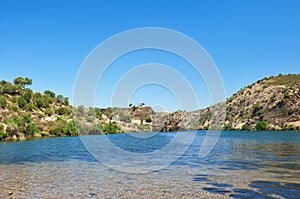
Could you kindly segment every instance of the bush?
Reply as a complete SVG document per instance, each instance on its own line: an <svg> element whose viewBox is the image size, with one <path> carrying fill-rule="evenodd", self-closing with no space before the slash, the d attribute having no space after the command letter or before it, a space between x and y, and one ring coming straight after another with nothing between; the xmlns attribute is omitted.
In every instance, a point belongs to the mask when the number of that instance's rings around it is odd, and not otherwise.
<svg viewBox="0 0 300 199"><path fill-rule="evenodd" d="M19 97L17 101L18 105L20 108L24 108L26 106L27 102L23 97Z"/></svg>
<svg viewBox="0 0 300 199"><path fill-rule="evenodd" d="M121 114L120 117L120 121L126 122L130 123L128 122L131 122L131 117L132 116L128 115Z"/></svg>
<svg viewBox="0 0 300 199"><path fill-rule="evenodd" d="M122 132L121 128L117 125L111 122L108 123L110 124L104 125L103 126L103 132L107 134L113 134Z"/></svg>
<svg viewBox="0 0 300 199"><path fill-rule="evenodd" d="M20 111L19 110L18 106L12 105L11 108L12 111L16 112Z"/></svg>
<svg viewBox="0 0 300 199"><path fill-rule="evenodd" d="M75 121L73 120L69 121L67 124L66 131L66 135L70 135L69 136L73 135L77 135L79 134L79 130L78 129Z"/></svg>
<svg viewBox="0 0 300 199"><path fill-rule="evenodd" d="M0 140L2 140L6 138L7 137L7 133L5 132L0 132Z"/></svg>
<svg viewBox="0 0 300 199"><path fill-rule="evenodd" d="M290 92L286 91L284 93L284 99L289 98L289 93Z"/></svg>
<svg viewBox="0 0 300 199"><path fill-rule="evenodd" d="M263 131L268 129L268 126L266 122L264 121L260 121L258 122L257 123L255 129L258 130Z"/></svg>
<svg viewBox="0 0 300 199"><path fill-rule="evenodd" d="M152 121L151 117L149 115L147 116L146 116L145 120L147 123L151 123Z"/></svg>
<svg viewBox="0 0 300 199"><path fill-rule="evenodd" d="M40 97L38 97L34 99L34 101L37 107L40 108L44 108L46 106L44 98Z"/></svg>
<svg viewBox="0 0 300 199"><path fill-rule="evenodd" d="M7 82L5 82L3 86L3 92L9 94L10 94L14 93L15 89L15 88L11 83Z"/></svg>
<svg viewBox="0 0 300 199"><path fill-rule="evenodd" d="M24 108L25 110L29 111L33 111L35 108L36 110L36 108L33 103L30 102L26 104Z"/></svg>
<svg viewBox="0 0 300 199"><path fill-rule="evenodd" d="M57 109L56 108L55 112L60 115L70 115L71 111L70 109L63 107L61 107Z"/></svg>
<svg viewBox="0 0 300 199"><path fill-rule="evenodd" d="M33 91L31 89L27 88L26 89L23 95L24 99L28 102L30 101L33 95Z"/></svg>
<svg viewBox="0 0 300 199"><path fill-rule="evenodd" d="M45 90L44 93L46 95L50 96L51 98L55 98L56 94L53 92L49 90Z"/></svg>
<svg viewBox="0 0 300 199"><path fill-rule="evenodd" d="M26 128L26 133L29 135L34 135L38 130L37 126L33 123L29 123Z"/></svg>
<svg viewBox="0 0 300 199"><path fill-rule="evenodd" d="M4 109L5 107L6 109L7 103L6 97L2 96L0 98L0 107Z"/></svg>
<svg viewBox="0 0 300 199"><path fill-rule="evenodd" d="M31 123L32 122L31 115L30 113L24 113L22 117L23 124L24 123Z"/></svg>
<svg viewBox="0 0 300 199"><path fill-rule="evenodd" d="M241 130L245 130L249 131L252 130L251 126L250 126L246 124L244 124L241 129Z"/></svg>
<svg viewBox="0 0 300 199"><path fill-rule="evenodd" d="M54 114L54 110L51 108L46 108L45 113L46 115L50 116Z"/></svg>
<svg viewBox="0 0 300 199"><path fill-rule="evenodd" d="M233 128L231 123L226 124L224 126L224 130L232 130Z"/></svg>

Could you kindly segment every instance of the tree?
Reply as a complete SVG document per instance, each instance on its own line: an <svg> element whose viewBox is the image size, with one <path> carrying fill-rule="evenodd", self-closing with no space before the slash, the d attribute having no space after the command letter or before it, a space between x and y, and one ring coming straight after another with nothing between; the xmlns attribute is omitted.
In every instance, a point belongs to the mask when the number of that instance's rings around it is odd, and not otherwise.
<svg viewBox="0 0 300 199"><path fill-rule="evenodd" d="M64 103L64 99L65 99L63 95L59 94L60 95L57 95L56 99L57 97L57 102L62 103Z"/></svg>
<svg viewBox="0 0 300 199"><path fill-rule="evenodd" d="M45 95L49 95L51 98L55 98L56 94L50 90L45 90L44 93Z"/></svg>
<svg viewBox="0 0 300 199"><path fill-rule="evenodd" d="M32 80L28 78L25 78L25 79L21 77L18 77L14 79L14 84L17 85L21 85L24 90L25 88L26 85L31 85L32 84Z"/></svg>
<svg viewBox="0 0 300 199"><path fill-rule="evenodd" d="M69 106L69 99L70 98L66 97L64 99L64 104L67 106Z"/></svg>
<svg viewBox="0 0 300 199"><path fill-rule="evenodd" d="M2 81L1 83L3 86L3 93L11 94L15 92L15 89L13 85L9 82Z"/></svg>

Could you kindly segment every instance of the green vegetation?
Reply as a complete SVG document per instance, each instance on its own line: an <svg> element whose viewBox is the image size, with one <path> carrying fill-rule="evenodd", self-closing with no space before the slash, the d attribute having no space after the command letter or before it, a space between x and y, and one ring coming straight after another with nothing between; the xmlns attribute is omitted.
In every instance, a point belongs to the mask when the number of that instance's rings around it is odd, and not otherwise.
<svg viewBox="0 0 300 199"><path fill-rule="evenodd" d="M261 121L257 122L257 123L255 127L255 129L261 131L268 130L268 124L264 121Z"/></svg>
<svg viewBox="0 0 300 199"><path fill-rule="evenodd" d="M5 97L4 96L0 96L0 107L4 109L4 107L5 109L7 105L7 101Z"/></svg>
<svg viewBox="0 0 300 199"><path fill-rule="evenodd" d="M91 107L87 108L83 106L74 107L69 105L69 98L65 97L50 90L46 90L42 93L33 91L28 87L33 83L30 78L17 77L13 82L0 81L0 140L19 139L24 139L28 137L61 136L72 136L81 134L101 134L120 133L123 129L127 131L150 131L155 130L155 125L153 121L167 120L162 122L164 131L184 129L186 128L180 125L190 125L185 129L219 129L219 126L215 126L213 122L215 115L213 106L206 109L193 112L187 112L181 111L168 114L167 116L162 113L154 113L152 108L144 105L146 103L133 104L129 104L129 108L107 108L103 109L95 107ZM271 76L258 81L240 90L231 97L226 100L226 112L225 119L226 123L222 129L229 130L240 128L244 130L296 130L300 129L295 118L299 118L300 75L283 75L275 77ZM181 122L183 117L186 117L183 122Z"/></svg>

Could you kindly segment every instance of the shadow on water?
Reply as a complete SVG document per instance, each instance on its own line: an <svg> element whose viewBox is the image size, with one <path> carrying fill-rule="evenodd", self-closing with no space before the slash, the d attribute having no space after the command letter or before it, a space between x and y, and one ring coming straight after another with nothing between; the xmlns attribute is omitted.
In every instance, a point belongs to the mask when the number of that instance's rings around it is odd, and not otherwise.
<svg viewBox="0 0 300 199"><path fill-rule="evenodd" d="M252 181L248 186L252 188L254 188L258 191L256 191L249 189L233 189L234 193L230 195L231 197L236 198L278 198L278 196L285 198L295 199L299 199L300 197L300 184L298 183L284 183L268 181Z"/></svg>

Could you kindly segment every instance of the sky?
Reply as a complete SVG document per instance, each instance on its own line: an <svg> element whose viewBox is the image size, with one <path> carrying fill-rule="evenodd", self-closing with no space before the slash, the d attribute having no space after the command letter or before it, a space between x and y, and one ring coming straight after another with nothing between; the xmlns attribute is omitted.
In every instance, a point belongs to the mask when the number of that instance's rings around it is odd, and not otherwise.
<svg viewBox="0 0 300 199"><path fill-rule="evenodd" d="M75 84L80 69L90 53L102 42L114 35L131 29L147 27L157 27L175 30L191 38L197 42L204 48L216 65L221 76L227 98L243 87L267 76L292 73L300 74L300 13L300 1L282 0L230 0L226 1L216 0L189 0L185 1L167 0L129 0L125 1L107 0L68 1L48 0L38 1L0 0L0 79L10 81L19 76L33 78L33 84L30 88L41 93L48 88L59 94L70 97L71 103ZM188 81L196 96L199 108L203 108L211 105L212 101L203 77L194 70L192 65L181 58L171 53L152 49L146 49L127 54L112 63L98 82L90 82L98 85L94 95L95 106L105 107L110 106L125 106L129 103L145 103L163 111L173 111L182 108L182 99L179 99L175 91L156 82L132 90L130 97L120 102L112 103L112 96L115 88L123 77L136 67L149 63L160 63L176 71ZM157 71L158 76L163 74ZM180 87L180 81L177 86Z"/></svg>

